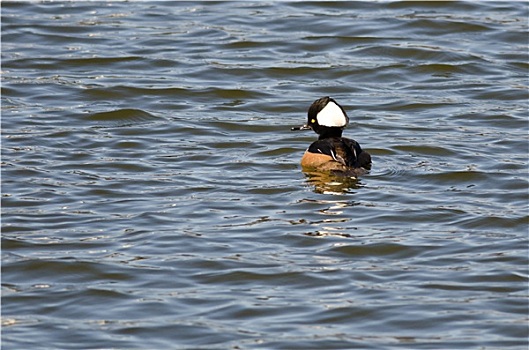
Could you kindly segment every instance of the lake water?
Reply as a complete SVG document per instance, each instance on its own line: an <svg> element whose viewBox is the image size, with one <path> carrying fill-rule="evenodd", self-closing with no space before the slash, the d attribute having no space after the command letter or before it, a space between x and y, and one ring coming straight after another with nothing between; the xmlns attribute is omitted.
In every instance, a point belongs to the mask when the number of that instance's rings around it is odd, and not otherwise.
<svg viewBox="0 0 529 350"><path fill-rule="evenodd" d="M2 16L2 349L528 349L528 71L528 2L228 2L3 2ZM329 94L345 107L352 122L343 134L358 141L373 157L373 170L358 180L303 173L298 165L303 152L317 136L311 132L291 132L290 128L304 123L310 103Z"/></svg>

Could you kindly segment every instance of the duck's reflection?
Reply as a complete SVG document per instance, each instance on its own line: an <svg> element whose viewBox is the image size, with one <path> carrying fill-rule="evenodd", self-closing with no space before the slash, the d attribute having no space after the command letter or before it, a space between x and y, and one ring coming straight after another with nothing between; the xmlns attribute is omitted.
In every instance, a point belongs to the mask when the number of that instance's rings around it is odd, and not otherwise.
<svg viewBox="0 0 529 350"><path fill-rule="evenodd" d="M304 170L303 172L306 178L307 183L314 187L314 191L317 193L326 194L338 194L353 193L364 185L359 181L358 177L350 174L345 174L341 172L328 172L310 171Z"/></svg>
<svg viewBox="0 0 529 350"><path fill-rule="evenodd" d="M311 236L329 236L352 237L357 228L351 224L353 216L350 208L360 205L360 202L355 201L352 195L365 186L359 179L360 174L356 173L339 171L335 172L310 170L304 168L303 171L307 183L312 187L314 192L327 195L305 200L303 201L318 204L316 208L316 212L312 211L311 219L306 221L314 229L304 234ZM362 174L366 174L365 170Z"/></svg>

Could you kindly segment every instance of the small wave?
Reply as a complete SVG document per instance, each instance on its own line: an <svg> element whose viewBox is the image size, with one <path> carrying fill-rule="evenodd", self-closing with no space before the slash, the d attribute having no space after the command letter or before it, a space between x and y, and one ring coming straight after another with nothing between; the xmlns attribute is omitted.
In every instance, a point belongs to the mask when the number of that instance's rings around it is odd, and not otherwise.
<svg viewBox="0 0 529 350"><path fill-rule="evenodd" d="M85 118L87 121L94 122L98 123L97 127L108 127L125 126L136 125L156 120L159 118L149 113L142 110L136 109L119 109L114 111L94 113L90 114Z"/></svg>

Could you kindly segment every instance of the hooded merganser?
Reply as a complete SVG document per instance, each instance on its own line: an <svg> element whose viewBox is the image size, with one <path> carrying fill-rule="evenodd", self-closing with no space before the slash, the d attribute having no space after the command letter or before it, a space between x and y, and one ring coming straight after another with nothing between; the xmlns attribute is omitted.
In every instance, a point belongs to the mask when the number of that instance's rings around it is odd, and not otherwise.
<svg viewBox="0 0 529 350"><path fill-rule="evenodd" d="M312 143L304 154L301 160L301 164L304 170L328 171L341 173L351 176L355 176L363 174L371 168L371 155L362 149L357 141L342 137L342 131L347 126L349 119L344 109L333 99L327 96L319 99L313 102L308 111L308 122L304 126L292 128L292 130L307 130L311 129L316 132L319 136L318 140Z"/></svg>

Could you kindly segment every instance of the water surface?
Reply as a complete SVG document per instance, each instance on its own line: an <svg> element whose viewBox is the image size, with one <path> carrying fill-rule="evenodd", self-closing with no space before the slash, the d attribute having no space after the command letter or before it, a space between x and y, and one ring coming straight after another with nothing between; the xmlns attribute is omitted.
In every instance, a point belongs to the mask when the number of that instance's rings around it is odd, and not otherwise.
<svg viewBox="0 0 529 350"><path fill-rule="evenodd" d="M2 346L12 349L528 349L528 102L527 2L336 2L332 3L306 2L2 2ZM317 135L289 130L305 122L307 108L316 98L331 95L347 109L351 122L344 135L356 139L373 157L373 170L358 180L302 173L299 158Z"/></svg>

